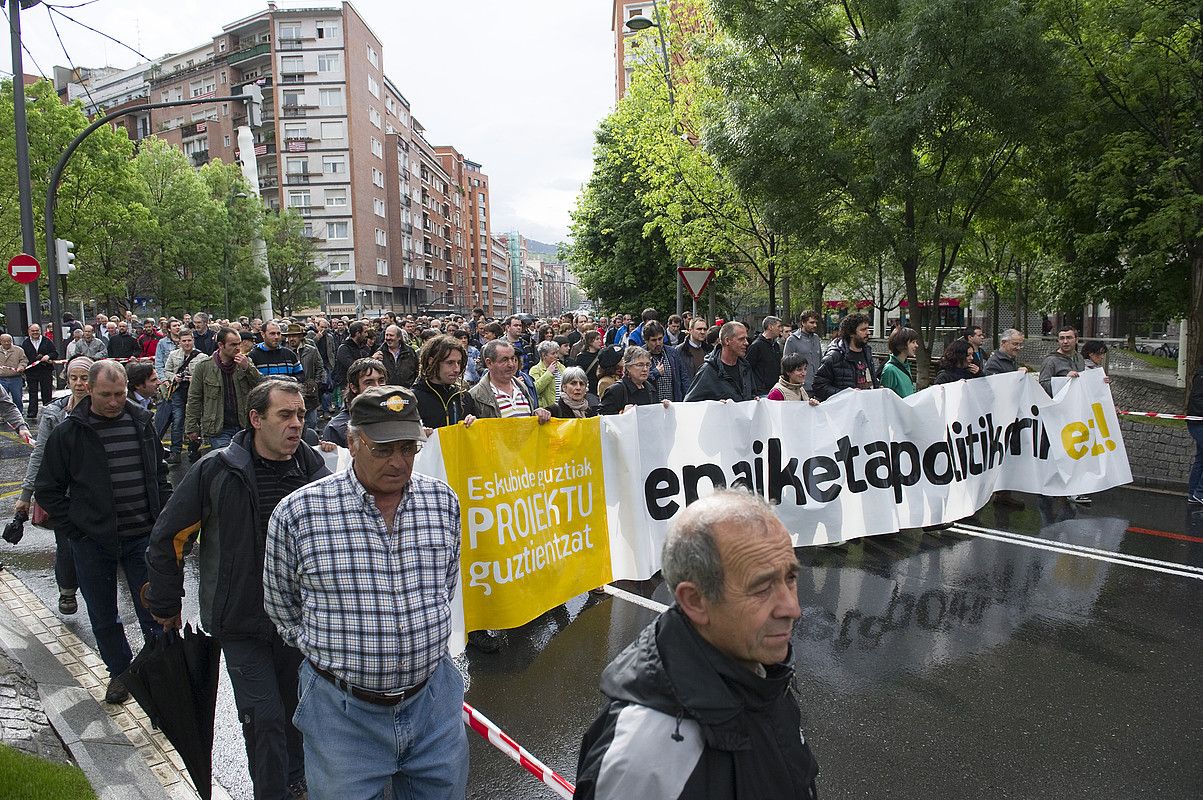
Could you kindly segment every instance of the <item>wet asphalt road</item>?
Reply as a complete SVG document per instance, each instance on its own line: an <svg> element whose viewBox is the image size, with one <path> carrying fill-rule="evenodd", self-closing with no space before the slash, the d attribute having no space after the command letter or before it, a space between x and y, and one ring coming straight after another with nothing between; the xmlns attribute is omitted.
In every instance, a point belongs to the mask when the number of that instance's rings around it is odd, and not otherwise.
<svg viewBox="0 0 1203 800"><path fill-rule="evenodd" d="M936 533L908 532L797 552L804 567L798 589L803 615L793 638L805 734L819 761L823 798L1018 798L1203 797L1203 696L1195 687L1203 657L1203 513L1189 514L1181 496L1119 488L1097 496L1090 508L1022 494L1023 510L1009 511L988 506L960 527ZM500 655L469 655L460 661L469 685L467 699L525 747L571 781L580 737L603 703L596 687L601 670L656 614L622 598L582 596L506 635ZM471 798L546 798L552 793L470 732L472 768L469 792ZM216 779L236 798L251 798L240 734L223 670L215 749ZM51 533L29 527L19 547L0 543L0 559L55 608ZM24 465L20 446L0 440L0 517L9 518ZM671 599L659 580L620 587L661 604ZM93 642L83 608L66 622L83 640ZM127 631L136 650L138 634L126 597Z"/></svg>

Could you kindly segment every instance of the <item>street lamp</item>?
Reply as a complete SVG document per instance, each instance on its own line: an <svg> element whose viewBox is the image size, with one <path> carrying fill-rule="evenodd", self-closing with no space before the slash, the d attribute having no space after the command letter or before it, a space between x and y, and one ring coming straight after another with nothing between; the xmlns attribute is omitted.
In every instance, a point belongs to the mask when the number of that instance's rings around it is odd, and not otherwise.
<svg viewBox="0 0 1203 800"><path fill-rule="evenodd" d="M655 21L643 16L636 16L629 19L625 23L627 28L635 32L646 30L655 26L659 36L664 67L664 76L666 83L674 136L679 138L681 133L677 120L675 110L675 94L671 74L671 70L662 21L657 0L653 0L653 9L655 17ZM675 281L676 291L676 315L681 315L683 308L683 298L682 283L679 272ZM680 269L684 264L682 259L678 259L677 265Z"/></svg>

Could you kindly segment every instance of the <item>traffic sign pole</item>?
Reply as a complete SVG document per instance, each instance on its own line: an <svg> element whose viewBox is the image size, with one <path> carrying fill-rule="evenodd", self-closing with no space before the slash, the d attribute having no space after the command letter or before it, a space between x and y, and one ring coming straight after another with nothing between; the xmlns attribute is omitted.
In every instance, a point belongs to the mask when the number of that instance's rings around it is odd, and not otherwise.
<svg viewBox="0 0 1203 800"><path fill-rule="evenodd" d="M14 121L15 149L19 202L19 213L22 232L22 246L24 253L32 257L37 252L33 216L27 124L25 101L20 15L22 10L20 2L9 2L8 9L14 95ZM26 283L26 301L29 323L41 322L40 299L36 280Z"/></svg>

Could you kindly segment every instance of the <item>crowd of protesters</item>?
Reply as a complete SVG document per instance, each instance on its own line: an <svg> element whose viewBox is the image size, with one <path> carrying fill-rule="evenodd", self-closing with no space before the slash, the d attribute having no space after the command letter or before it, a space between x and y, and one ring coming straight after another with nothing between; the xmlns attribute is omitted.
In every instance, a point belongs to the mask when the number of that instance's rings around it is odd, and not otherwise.
<svg viewBox="0 0 1203 800"><path fill-rule="evenodd" d="M916 330L898 326L887 336L889 355L880 366L871 349L869 318L850 313L824 345L816 312L804 311L793 326L769 315L753 331L742 322L660 314L650 307L638 315L570 313L544 321L517 315L492 320L479 308L466 317L386 313L363 319L317 314L301 319L213 319L205 313L155 318L98 315L91 325L66 319L69 335L61 347L32 324L21 342L0 334L0 407L10 398L12 425L29 434L15 419L26 391L28 419L41 418L17 512L42 512L57 536L55 571L62 614L76 613L80 591L110 679L105 700L122 703L129 695L119 678L132 656L117 610L117 573L123 571L145 636L180 627L184 556L200 537L201 622L222 642L247 743L256 797L330 797L361 781L364 787L403 775L447 796L463 796L466 773L419 769L418 761L468 760L456 709L464 688L444 652L459 552L459 502L443 483L412 474L413 458L434 429L487 418L573 419L626 413L639 406L709 400L826 403L844 391L886 388L905 398L918 391L913 364L921 340ZM933 383L942 384L1028 369L1019 362L1024 334L1008 329L988 355L982 328L972 325L945 346ZM1106 345L1091 341L1079 350L1076 330L1067 326L1039 367L1039 384L1052 395L1054 380L1104 365ZM372 752L373 763L394 764L378 732L395 723L445 715L452 721L411 742L410 765L357 771L355 753ZM404 561L388 543L401 530L422 550L420 588L399 580ZM333 476L303 442L327 451L349 447L353 469ZM486 653L500 648L488 632L476 632L469 644ZM1189 491L1193 502L1203 502L1197 462ZM71 393L54 401L54 381L60 374ZM190 467L171 485L168 466ZM1202 371L1191 396L1198 401Z"/></svg>

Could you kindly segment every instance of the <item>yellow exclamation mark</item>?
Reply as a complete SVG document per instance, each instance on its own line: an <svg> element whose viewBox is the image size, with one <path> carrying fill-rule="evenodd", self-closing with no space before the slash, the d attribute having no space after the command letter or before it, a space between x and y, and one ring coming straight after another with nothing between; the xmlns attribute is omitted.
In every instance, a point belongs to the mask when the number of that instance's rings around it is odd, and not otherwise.
<svg viewBox="0 0 1203 800"><path fill-rule="evenodd" d="M1109 429L1101 403L1092 403L1092 409L1096 423L1095 427L1099 434L1104 438L1106 450L1110 451L1114 451L1117 445L1114 440L1110 439ZM1101 455L1104 451L1103 445L1096 443L1092 449L1092 455Z"/></svg>

